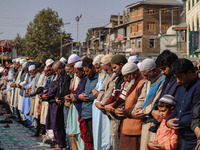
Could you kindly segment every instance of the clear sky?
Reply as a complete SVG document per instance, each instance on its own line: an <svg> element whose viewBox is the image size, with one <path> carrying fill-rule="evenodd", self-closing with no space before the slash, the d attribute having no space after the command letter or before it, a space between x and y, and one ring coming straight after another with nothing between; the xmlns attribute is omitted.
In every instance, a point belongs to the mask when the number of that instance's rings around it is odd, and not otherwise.
<svg viewBox="0 0 200 150"><path fill-rule="evenodd" d="M75 19L76 16L82 14L82 18L80 19L79 26L79 41L85 41L86 33L89 28L103 26L109 23L110 15L117 15L119 11L121 15L127 5L137 2L139 0L0 0L0 40L9 39L14 39L18 32L22 38L25 36L27 26L31 20L32 22L35 15L41 10L48 7L55 11L57 11L60 18L62 18L64 23L69 22L71 24L63 26L65 27L62 29L69 33L72 33L72 37L76 42L77 29L77 25Z"/></svg>

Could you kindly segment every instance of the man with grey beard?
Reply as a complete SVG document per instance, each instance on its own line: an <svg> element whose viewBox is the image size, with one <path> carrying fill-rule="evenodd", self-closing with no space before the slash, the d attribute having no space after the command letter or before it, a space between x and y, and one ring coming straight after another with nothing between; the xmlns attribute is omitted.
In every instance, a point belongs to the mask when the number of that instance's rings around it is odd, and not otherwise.
<svg viewBox="0 0 200 150"><path fill-rule="evenodd" d="M122 67L127 63L127 59L122 55L115 55L111 60L111 65L112 69L115 74L114 74L113 78L115 78L115 84L109 99L107 101L104 107L104 110L108 112L111 120L111 135L113 144L113 150L117 150L118 149L119 139L119 135L117 131L119 123L119 120L115 118L114 112L115 114L115 108L116 108L121 104L123 104L120 102L124 102L126 94L126 90L125 85L126 87L126 82L124 82L124 78L121 72Z"/></svg>

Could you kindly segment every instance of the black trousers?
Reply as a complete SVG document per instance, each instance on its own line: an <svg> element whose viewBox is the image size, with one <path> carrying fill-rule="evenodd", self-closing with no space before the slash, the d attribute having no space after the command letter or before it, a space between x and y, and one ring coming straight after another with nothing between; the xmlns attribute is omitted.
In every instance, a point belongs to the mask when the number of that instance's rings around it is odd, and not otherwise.
<svg viewBox="0 0 200 150"><path fill-rule="evenodd" d="M40 115L38 115L38 118L36 120L36 125L37 123L35 135L37 136L41 135L40 134L41 131L43 136L46 132L45 127L45 125L42 125L40 122Z"/></svg>

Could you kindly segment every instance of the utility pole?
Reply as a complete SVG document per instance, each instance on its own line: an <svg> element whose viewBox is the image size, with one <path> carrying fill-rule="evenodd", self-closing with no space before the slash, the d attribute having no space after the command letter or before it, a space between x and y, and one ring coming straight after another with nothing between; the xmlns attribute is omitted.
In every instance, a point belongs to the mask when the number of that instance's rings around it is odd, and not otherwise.
<svg viewBox="0 0 200 150"><path fill-rule="evenodd" d="M172 26L174 24L173 21L173 5L172 8Z"/></svg>
<svg viewBox="0 0 200 150"><path fill-rule="evenodd" d="M3 45L2 48L2 54L1 52L2 60L2 65L3 63ZM3 32L0 32L0 34L3 34Z"/></svg>
<svg viewBox="0 0 200 150"><path fill-rule="evenodd" d="M62 27L64 27L64 25L70 24L70 22L66 22L68 23L64 23L63 26L61 26L61 36L60 49L60 57L62 57Z"/></svg>
<svg viewBox="0 0 200 150"><path fill-rule="evenodd" d="M162 33L161 30L161 10L159 10L159 15L160 27L160 35Z"/></svg>
<svg viewBox="0 0 200 150"><path fill-rule="evenodd" d="M79 23L81 16L82 18L82 13L81 15L76 17L75 19L77 22L77 43L78 41L78 37L79 27ZM77 53L77 48L76 50L76 55Z"/></svg>

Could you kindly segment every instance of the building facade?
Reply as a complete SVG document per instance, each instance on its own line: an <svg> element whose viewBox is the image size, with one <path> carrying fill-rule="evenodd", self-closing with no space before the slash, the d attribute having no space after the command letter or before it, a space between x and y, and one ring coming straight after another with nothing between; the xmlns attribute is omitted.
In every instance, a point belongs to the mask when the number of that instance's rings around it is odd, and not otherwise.
<svg viewBox="0 0 200 150"><path fill-rule="evenodd" d="M200 51L199 50L199 35L200 13L200 1L198 0L187 0L186 3L186 15L187 33L187 46L188 48L187 53L189 56L193 56L193 57L197 56Z"/></svg>
<svg viewBox="0 0 200 150"><path fill-rule="evenodd" d="M159 34L165 34L168 28L172 25L177 25L181 22L180 15L181 13L183 8L183 4L175 0L170 0L166 1L160 0L147 0L145 1L140 1L136 3L127 6L126 8L129 9L130 13L129 21L130 25L130 32L131 46L134 51L135 54L140 53L149 55L150 54L159 54L160 52L160 38Z"/></svg>

